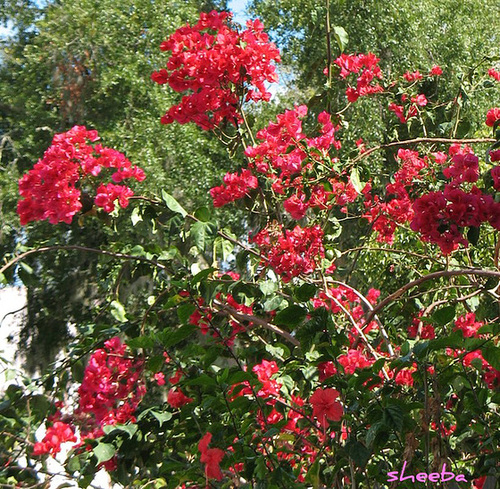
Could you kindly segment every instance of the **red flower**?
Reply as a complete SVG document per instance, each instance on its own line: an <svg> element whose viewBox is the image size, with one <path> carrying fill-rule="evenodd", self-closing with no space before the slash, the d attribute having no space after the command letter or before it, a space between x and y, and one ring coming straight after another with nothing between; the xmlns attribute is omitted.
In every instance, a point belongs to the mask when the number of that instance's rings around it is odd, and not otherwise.
<svg viewBox="0 0 500 489"><path fill-rule="evenodd" d="M55 135L51 145L33 168L19 180L19 192L23 199L18 202L17 210L22 226L31 221L47 219L52 225L60 222L71 223L74 215L82 209L81 194L82 180L98 176L103 168L117 169L111 176L112 180L117 183L132 178L142 182L145 178L145 172L137 167L133 167L125 155L111 148L106 148L99 144L91 145L99 138L96 130L89 131L83 126L75 126L69 131ZM107 212L114 210L114 200L118 199L121 207L126 207L133 192L127 187L109 183L99 187L95 203Z"/></svg>
<svg viewBox="0 0 500 489"><path fill-rule="evenodd" d="M239 32L229 27L230 13L213 11L209 13L201 13L199 22L192 27L188 25L180 28L161 44L160 50L172 52L166 67L152 74L151 79L158 84L168 84L175 92L188 92L178 105L171 107L160 121L165 125L176 121L182 124L194 122L204 130L212 129L224 120L234 125L241 121L239 110L240 99L237 94L241 91L246 94L245 101L269 100L272 94L266 90L265 82L273 83L279 81L273 63L280 61L279 51L264 32L262 23L258 20L248 21L246 30Z"/></svg>
<svg viewBox="0 0 500 489"><path fill-rule="evenodd" d="M35 443L32 455L37 456L47 454L56 455L60 450L60 445L65 442L77 442L76 438L74 434L74 428L66 423L57 420L52 426L48 428L42 441Z"/></svg>
<svg viewBox="0 0 500 489"><path fill-rule="evenodd" d="M254 189L258 187L258 181L256 177L252 175L251 171L247 169L243 169L240 176L236 173L228 173L223 177L224 184L210 189L210 194L213 200L214 207L221 207L229 203L245 197L250 189Z"/></svg>
<svg viewBox="0 0 500 489"><path fill-rule="evenodd" d="M370 366L373 362L369 360L365 357L363 353L358 350L350 349L346 355L341 355L338 359L338 361L344 368L345 373L352 374L354 373L356 369L362 369Z"/></svg>
<svg viewBox="0 0 500 489"><path fill-rule="evenodd" d="M320 382L321 382L337 373L337 369L332 361L327 361L329 362L323 362L319 364L317 366L319 374L319 378Z"/></svg>
<svg viewBox="0 0 500 489"><path fill-rule="evenodd" d="M336 400L339 395L338 391L332 388L323 389L318 387L310 398L309 402L313 405L313 416L317 418L321 426L326 427L327 425L327 419L338 421L342 418L343 410L342 405Z"/></svg>
<svg viewBox="0 0 500 489"><path fill-rule="evenodd" d="M207 448L212 438L212 433L207 432L199 443L198 448L201 453L201 462L205 464L205 473L207 478L214 478L220 481L223 477L220 467L220 463L225 456L225 452L218 448Z"/></svg>
<svg viewBox="0 0 500 489"><path fill-rule="evenodd" d="M493 127L496 121L500 119L500 108L496 107L498 108L493 108L488 111L485 123L486 123L487 126L492 127Z"/></svg>
<svg viewBox="0 0 500 489"><path fill-rule="evenodd" d="M496 71L494 68L490 68L488 71L488 75L493 78L497 81L500 81L500 71Z"/></svg>
<svg viewBox="0 0 500 489"><path fill-rule="evenodd" d="M412 82L423 78L422 77L422 76L418 70L417 71L410 73L408 70L403 76L407 82Z"/></svg>
<svg viewBox="0 0 500 489"><path fill-rule="evenodd" d="M157 372L159 373L154 374L154 378L159 386L165 385L165 381L164 374L161 372Z"/></svg>
<svg viewBox="0 0 500 489"><path fill-rule="evenodd" d="M180 408L185 405L193 401L193 399L188 397L180 390L171 389L167 396L167 403L171 406L175 408Z"/></svg>
<svg viewBox="0 0 500 489"><path fill-rule="evenodd" d="M439 76L443 74L443 72L440 66L436 65L434 65L431 70L429 74L432 76Z"/></svg>

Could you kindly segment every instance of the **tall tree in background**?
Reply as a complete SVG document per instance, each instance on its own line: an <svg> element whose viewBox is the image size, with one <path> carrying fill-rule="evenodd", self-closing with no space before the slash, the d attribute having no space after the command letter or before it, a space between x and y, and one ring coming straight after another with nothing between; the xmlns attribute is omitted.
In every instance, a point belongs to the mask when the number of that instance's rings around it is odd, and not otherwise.
<svg viewBox="0 0 500 489"><path fill-rule="evenodd" d="M200 10L226 9L225 1L200 0L157 2L145 0L97 1L17 2L3 0L0 21L13 27L12 35L3 39L0 73L0 251L6 257L42 239L51 243L97 247L125 238L111 224L103 230L97 226L94 233L83 233L78 224L51 230L45 223L31 226L27 233L20 231L16 207L18 178L36 162L55 134L78 124L98 129L107 145L118 148L132 161L141 165L147 172L146 194L166 189L187 204L202 204L209 198L208 190L222 171L229 169L227 155L213 136L190 126L162 126L159 121L166 108L176 100L174 95L150 81L150 74L165 63L165 58L158 45L180 24L195 21ZM98 272L95 256L79 257L69 253L55 262L43 256L31 261L14 276L5 277L10 282L21 279L28 288L28 319L23 334L23 349L27 354L29 368L37 368L53 357L68 338L67 328L70 323L85 323L95 290L92 280ZM120 280L127 280L126 270L117 270ZM51 271L42 278L39 274L42 269ZM151 237L152 242L162 240L157 234ZM43 266L49 260L52 267ZM62 272L70 268L74 273ZM128 277L132 282L138 277Z"/></svg>

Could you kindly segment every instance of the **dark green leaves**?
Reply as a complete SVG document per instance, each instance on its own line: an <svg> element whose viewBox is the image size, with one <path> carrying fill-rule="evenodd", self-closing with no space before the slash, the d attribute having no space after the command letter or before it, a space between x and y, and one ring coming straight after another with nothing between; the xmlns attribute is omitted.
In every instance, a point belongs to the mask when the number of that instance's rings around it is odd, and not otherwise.
<svg viewBox="0 0 500 489"><path fill-rule="evenodd" d="M297 305L291 305L286 308L278 313L275 318L275 324L280 325L291 327L297 326L299 324L306 318L307 310Z"/></svg>

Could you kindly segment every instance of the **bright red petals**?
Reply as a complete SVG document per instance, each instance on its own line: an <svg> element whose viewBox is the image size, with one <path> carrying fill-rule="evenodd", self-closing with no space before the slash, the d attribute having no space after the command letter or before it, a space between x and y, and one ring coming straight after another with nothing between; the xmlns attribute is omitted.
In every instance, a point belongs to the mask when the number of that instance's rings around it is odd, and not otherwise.
<svg viewBox="0 0 500 489"><path fill-rule="evenodd" d="M224 121L234 125L241 122L240 106L243 101L237 94L246 93L244 100L262 100L269 101L271 94L266 90L265 83L275 83L278 79L273 62L280 62L279 51L263 31L262 23L258 20L247 22L247 28L241 33L229 27L230 13L213 11L209 13L201 13L199 22L192 27L188 24L179 29L161 44L161 50L172 52L165 68L151 74L152 80L159 84L168 84L176 92L192 92L183 97L181 103L170 108L160 121L165 125L176 121L182 124L193 122L206 131L212 129Z"/></svg>
<svg viewBox="0 0 500 489"><path fill-rule="evenodd" d="M336 400L340 393L335 389L331 388L323 389L318 387L308 401L313 405L313 416L317 418L320 425L324 427L328 426L327 420L340 421L343 414L343 408L340 402Z"/></svg>
<svg viewBox="0 0 500 489"><path fill-rule="evenodd" d="M100 144L92 145L98 138L97 130L88 131L84 126L75 126L67 132L55 135L51 145L33 168L19 180L19 192L23 200L19 200L17 209L22 225L38 220L47 220L52 224L63 222L70 224L73 218L82 208L80 188L93 177L100 175L103 168L117 169L110 177L117 183L132 178L142 182L145 178L145 172L137 167L132 167L131 163L122 153L110 148L104 148ZM129 187L108 183L99 187L95 201L96 205L104 208L105 212L111 212L115 207L113 203L117 198L121 207L127 207L129 198L134 194Z"/></svg>
<svg viewBox="0 0 500 489"><path fill-rule="evenodd" d="M500 108L493 108L488 111L485 123L486 123L487 126L492 127L493 127L495 123L499 120L500 120Z"/></svg>
<svg viewBox="0 0 500 489"><path fill-rule="evenodd" d="M90 358L84 373L84 378L78 390L79 396L79 406L75 413L75 417L80 423L82 436L95 438L103 435L102 426L106 425L123 424L129 421L135 422L134 414L146 391L142 378L143 364L142 360L134 359L126 354L126 345L121 343L120 338L116 337L105 342L104 348L96 350Z"/></svg>
<svg viewBox="0 0 500 489"><path fill-rule="evenodd" d="M180 408L189 403L193 401L193 399L188 397L179 389L171 389L168 393L167 398L167 402L171 407L176 408Z"/></svg>
<svg viewBox="0 0 500 489"><path fill-rule="evenodd" d="M252 239L259 247L266 257L266 261L282 278L284 282L289 282L293 277L297 277L301 274L310 274L316 269L319 259L324 258L324 249L322 241L323 235L323 231L320 226L315 226L302 228L298 225L292 230L273 229L269 226L261 231Z"/></svg>
<svg viewBox="0 0 500 489"><path fill-rule="evenodd" d="M488 71L488 75L493 78L497 81L500 81L500 71L495 70L494 68L490 68Z"/></svg>
<svg viewBox="0 0 500 489"><path fill-rule="evenodd" d="M68 442L76 442L77 440L74 433L74 427L60 421L56 421L53 425L48 428L42 441L35 443L32 455L37 456L48 454L54 456L61 451L61 443Z"/></svg>
<svg viewBox="0 0 500 489"><path fill-rule="evenodd" d="M381 92L383 92L383 87L377 83L372 83L375 78L382 79L383 75L377 63L381 60L372 53L367 54L351 55L343 54L333 62L341 68L340 77L345 79L352 73L359 74L356 81L356 88L349 86L346 90L346 94L348 101L352 103L356 102L359 97L365 96Z"/></svg>
<svg viewBox="0 0 500 489"><path fill-rule="evenodd" d="M240 176L236 173L228 173L223 177L224 184L218 187L214 187L210 190L210 194L213 200L214 207L221 207L229 203L245 197L249 191L258 187L258 180L249 169L243 169Z"/></svg>
<svg viewBox="0 0 500 489"><path fill-rule="evenodd" d="M208 479L213 478L219 481L224 477L220 468L220 464L226 453L222 449L216 448L207 448L212 438L212 433L206 433L198 445L198 448L201 453L201 462L205 464L205 474Z"/></svg>

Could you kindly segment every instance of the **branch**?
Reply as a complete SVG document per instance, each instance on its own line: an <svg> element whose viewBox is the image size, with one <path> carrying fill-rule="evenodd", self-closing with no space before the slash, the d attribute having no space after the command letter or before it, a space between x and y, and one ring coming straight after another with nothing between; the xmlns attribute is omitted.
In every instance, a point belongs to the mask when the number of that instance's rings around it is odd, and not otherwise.
<svg viewBox="0 0 500 489"><path fill-rule="evenodd" d="M349 289L362 301L371 313L373 311L373 307L371 303L367 300L365 296L356 289L349 285L342 282L331 279L330 280L327 276L326 281L340 285ZM389 336L382 323L376 314L372 314L374 319L378 325L382 336L387 347L389 353L391 357L394 357L394 351L390 342ZM366 322L366 326L370 323Z"/></svg>
<svg viewBox="0 0 500 489"><path fill-rule="evenodd" d="M283 330L277 326L268 322L263 319L250 315L238 312L233 308L227 305L223 304L218 301L214 301L214 305L217 307L218 312L229 315L236 319L238 322L245 321L251 322L259 325L281 336L286 339L295 346L300 346L300 342L288 332Z"/></svg>
<svg viewBox="0 0 500 489"><path fill-rule="evenodd" d="M463 144L486 143L492 143L496 142L496 139L490 138L457 139L450 138L417 138L403 141L397 141L386 144L375 146L366 150L351 161L350 166L356 163L360 160L368 156L377 150L396 146L400 146L423 143L437 143L450 144L459 143Z"/></svg>
<svg viewBox="0 0 500 489"><path fill-rule="evenodd" d="M50 252L48 251L67 250L75 250L89 252L113 257L122 259L142 261L149 263L163 270L167 270L167 267L154 260L139 256L107 251L98 249L75 245L56 245L52 246L42 247L30 250L19 255L0 268L0 274L9 268L17 262L32 254Z"/></svg>
<svg viewBox="0 0 500 489"><path fill-rule="evenodd" d="M395 292L387 297L376 306L370 313L366 321L368 324L378 312L384 308L385 306L394 301L411 288L418 286L427 281L443 277L448 277L464 275L471 275L489 277L495 277L500 279L500 271L496 271L479 269L463 269L459 270L444 270L428 274L420 278L406 284Z"/></svg>

